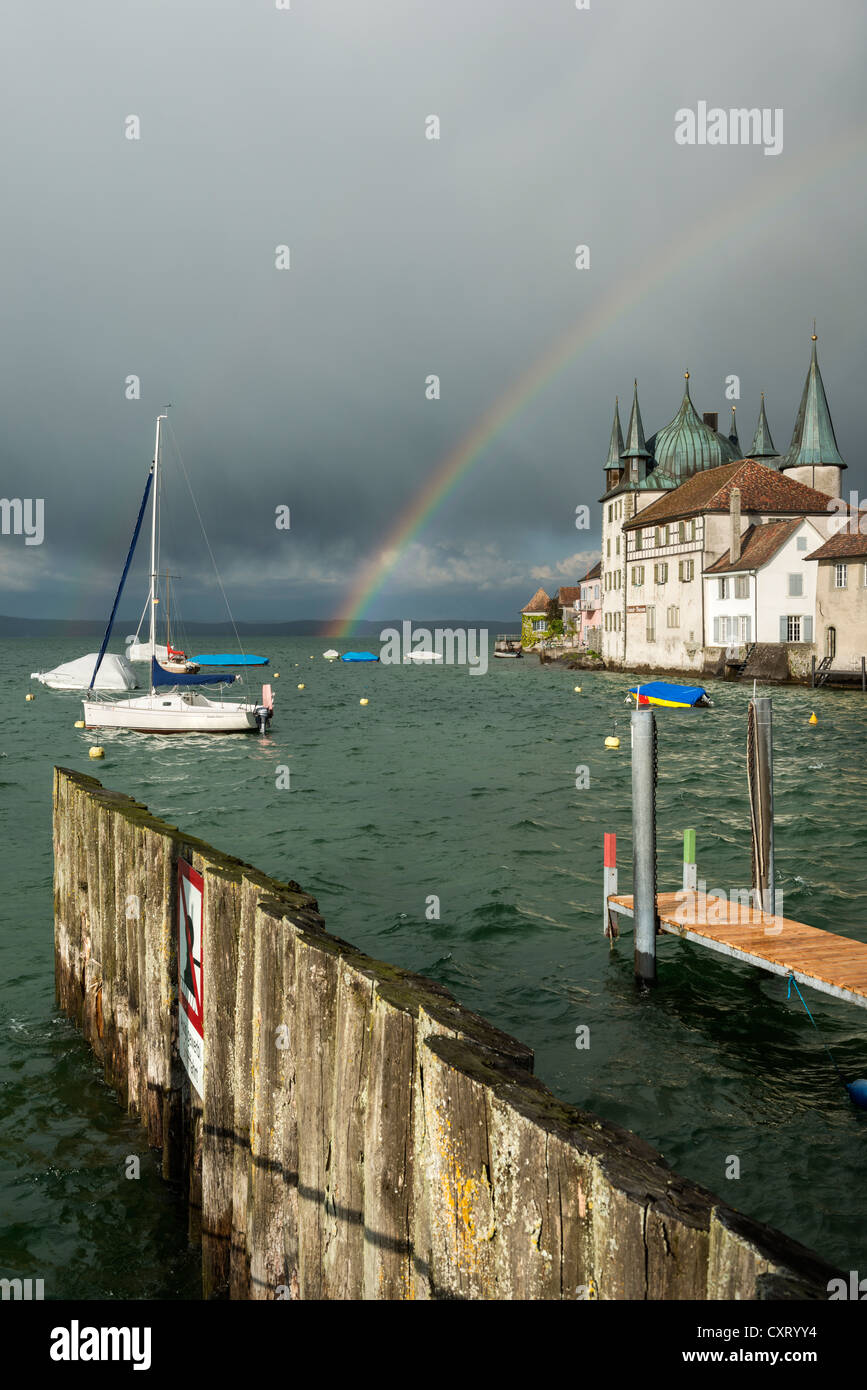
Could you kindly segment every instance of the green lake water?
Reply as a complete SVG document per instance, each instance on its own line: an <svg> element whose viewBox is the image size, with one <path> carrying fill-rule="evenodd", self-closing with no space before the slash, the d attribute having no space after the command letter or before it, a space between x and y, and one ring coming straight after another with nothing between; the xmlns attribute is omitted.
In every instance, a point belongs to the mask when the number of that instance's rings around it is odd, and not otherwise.
<svg viewBox="0 0 867 1390"><path fill-rule="evenodd" d="M0 743L0 981L0 1275L44 1278L46 1297L187 1298L199 1295L198 1253L186 1247L184 1205L161 1179L136 1122L123 1113L84 1043L54 1007L50 774L55 763L87 771L165 817L280 878L294 878L317 897L329 930L376 956L440 980L465 1004L535 1048L537 1074L559 1097L626 1126L659 1148L672 1167L849 1269L867 1270L867 1216L863 1185L867 1114L853 1110L798 999L786 1000L786 982L668 937L659 941L659 989L643 997L633 985L631 933L611 949L602 934L602 834L617 831L622 889L629 891L630 813L629 713L625 677L493 660L486 675L471 676L465 668L329 664L320 658L327 639L250 639L247 646L270 655L277 714L269 736L163 738L103 731L104 763L88 761L95 734L75 729L80 697L30 683L29 675L89 650L83 640L3 641L0 690L6 715ZM867 706L859 693L773 689L775 725L776 863L784 914L867 942L867 794L861 757ZM659 888L680 886L682 828L695 826L700 874L712 889L747 888L750 875L745 763L747 687L715 684L713 710L659 710ZM867 1075L867 1014L806 990L805 996L847 1079ZM616 718L623 746L613 753L602 745ZM124 1177L129 1154L143 1157L139 1181ZM590 1049L574 1046L579 1026L590 1028ZM430 895L440 899L440 920L425 916ZM576 768L589 769L589 788L576 790ZM740 1158L740 1179L726 1179L731 1155ZM277 789L279 767L289 766L291 786Z"/></svg>

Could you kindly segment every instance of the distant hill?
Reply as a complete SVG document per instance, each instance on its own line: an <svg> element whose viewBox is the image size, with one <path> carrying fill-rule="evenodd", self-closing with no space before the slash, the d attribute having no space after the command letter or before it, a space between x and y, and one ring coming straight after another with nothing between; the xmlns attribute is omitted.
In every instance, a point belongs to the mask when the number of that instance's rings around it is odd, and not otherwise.
<svg viewBox="0 0 867 1390"><path fill-rule="evenodd" d="M0 637L64 637L101 638L106 624L100 620L19 618L0 615ZM312 619L275 623L237 622L238 634L268 636L310 636L335 637L342 626L342 622L326 619ZM517 630L514 618L480 619L454 618L413 618L413 625L431 628L487 628L492 634ZM190 635L233 637L231 625L226 622L208 622L184 621L184 632ZM351 637L377 635L385 627L401 628L402 618L376 620L357 620L352 625ZM119 618L114 625L114 641L136 630L138 616L130 620Z"/></svg>

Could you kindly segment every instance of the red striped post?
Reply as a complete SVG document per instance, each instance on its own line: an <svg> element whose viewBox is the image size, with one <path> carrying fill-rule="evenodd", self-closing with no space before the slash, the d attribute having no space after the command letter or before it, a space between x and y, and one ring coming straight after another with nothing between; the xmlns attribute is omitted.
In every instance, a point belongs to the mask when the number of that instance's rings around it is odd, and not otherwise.
<svg viewBox="0 0 867 1390"><path fill-rule="evenodd" d="M616 924L609 908L609 898L618 894L618 874L616 862L616 833L610 832L605 832L603 857L604 867L604 910L603 914L604 934L609 937L616 936Z"/></svg>

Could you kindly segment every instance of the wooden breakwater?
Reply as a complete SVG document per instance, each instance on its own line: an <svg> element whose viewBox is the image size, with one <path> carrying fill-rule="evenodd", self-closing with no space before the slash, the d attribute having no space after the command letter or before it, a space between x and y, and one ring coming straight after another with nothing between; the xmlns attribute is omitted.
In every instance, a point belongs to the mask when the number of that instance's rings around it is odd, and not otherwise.
<svg viewBox="0 0 867 1390"><path fill-rule="evenodd" d="M152 816L142 805L85 775L57 767L54 781L55 955L58 1002L84 1034L129 1110L139 1115L166 1177L181 1182L189 1203L191 1237L201 1240L204 1294L239 1298L682 1299L824 1298L838 1271L786 1237L741 1215L704 1189L674 1174L652 1148L629 1132L559 1101L532 1075L532 1052L458 1004L444 987L375 960L326 932L315 901L294 883L281 883ZM203 876L205 1072L201 1098L190 1084L178 1052L177 861Z"/></svg>

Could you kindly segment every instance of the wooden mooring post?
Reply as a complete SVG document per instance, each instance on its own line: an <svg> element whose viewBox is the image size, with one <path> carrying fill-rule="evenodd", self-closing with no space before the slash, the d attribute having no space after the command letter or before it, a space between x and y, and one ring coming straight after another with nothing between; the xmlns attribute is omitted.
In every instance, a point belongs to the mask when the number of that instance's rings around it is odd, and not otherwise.
<svg viewBox="0 0 867 1390"><path fill-rule="evenodd" d="M774 835L773 764L773 719L772 700L768 697L757 697L749 702L747 753L752 845L752 887L756 908L766 913L774 914Z"/></svg>

